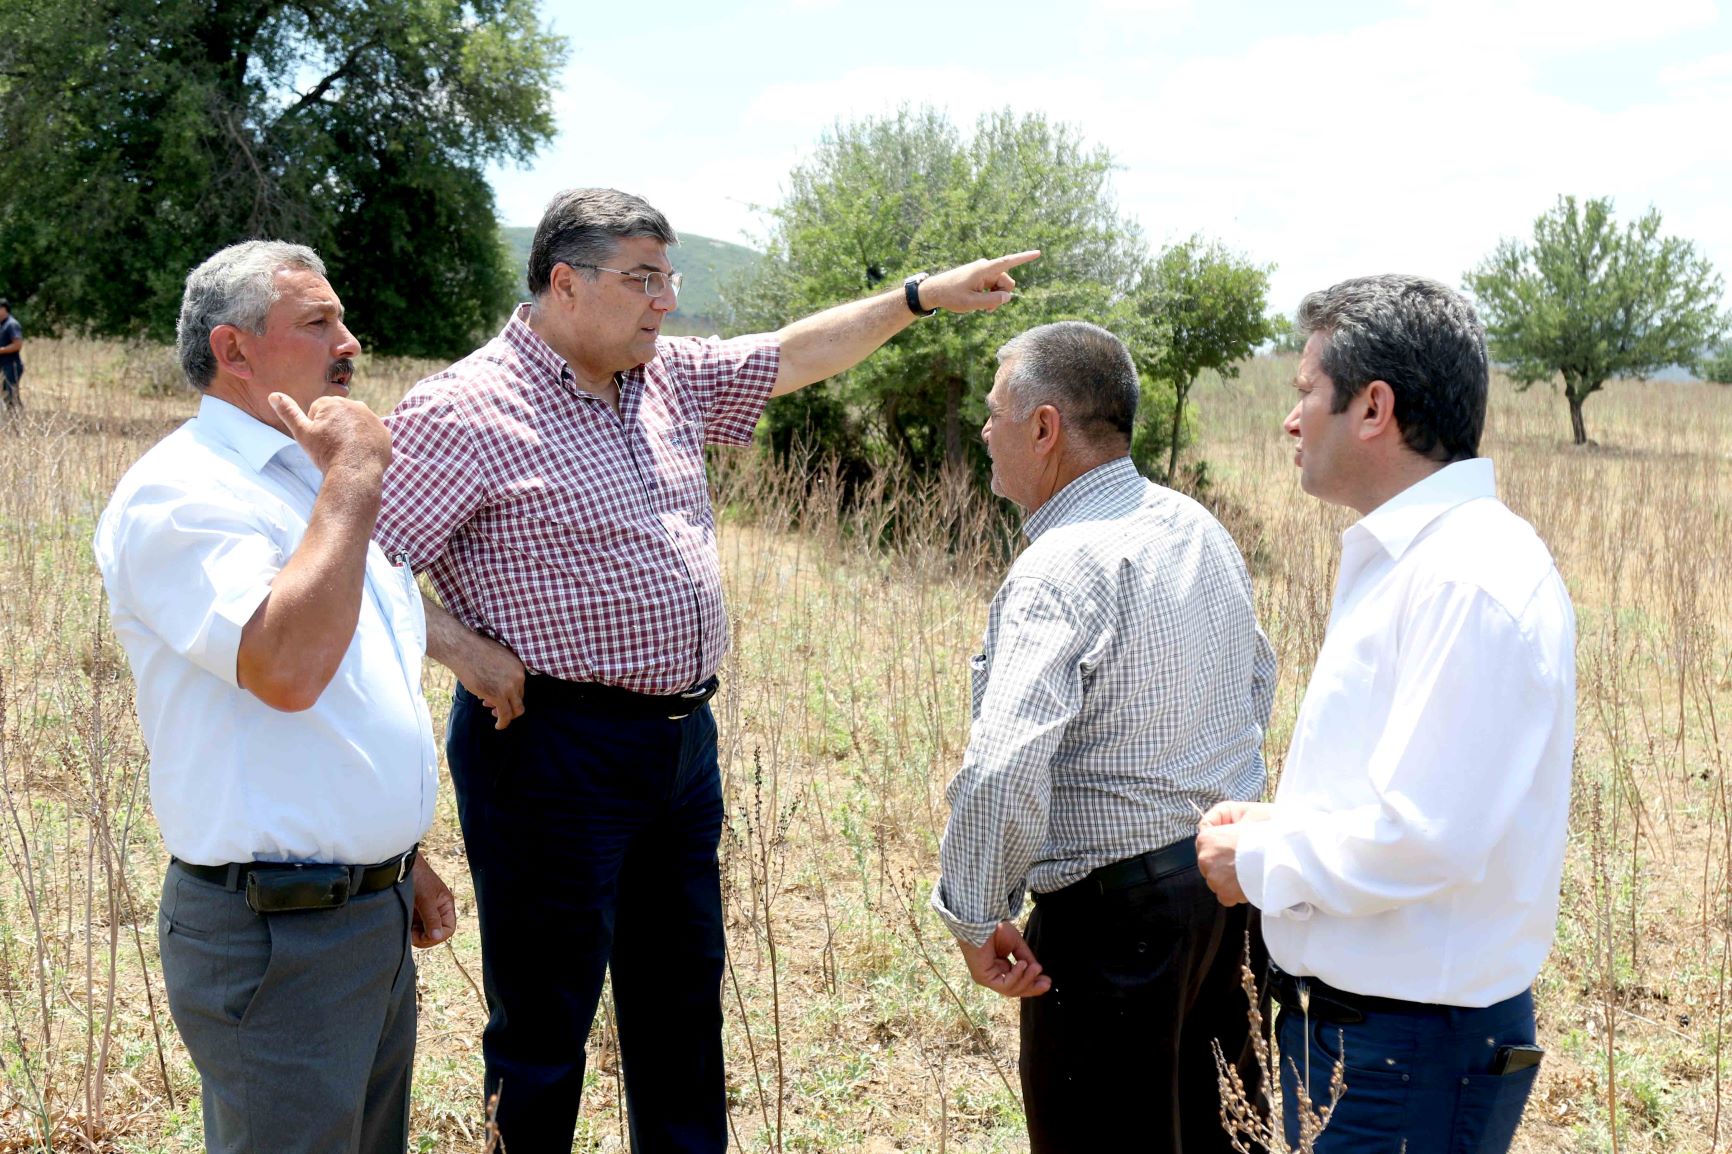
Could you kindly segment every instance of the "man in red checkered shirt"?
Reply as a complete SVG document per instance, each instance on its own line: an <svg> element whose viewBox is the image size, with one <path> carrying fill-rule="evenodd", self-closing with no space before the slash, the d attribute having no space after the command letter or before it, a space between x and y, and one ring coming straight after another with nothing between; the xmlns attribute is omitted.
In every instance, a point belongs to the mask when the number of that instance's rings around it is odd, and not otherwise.
<svg viewBox="0 0 1732 1154"><path fill-rule="evenodd" d="M511 1154L570 1152L585 1065L584 1049L606 971L611 964L634 1152L725 1150L727 1137L721 1043L722 911L716 858L723 815L711 697L729 640L702 446L748 443L767 400L849 369L923 314L993 310L1013 296L1012 269L1040 255L1030 251L912 278L887 293L835 307L770 333L722 341L660 336L680 286L666 249L678 239L663 215L637 197L606 189L577 189L556 196L535 233L527 272L532 301L520 307L497 338L461 362L416 384L387 420L394 446L376 537L397 562L427 571L449 614L430 608L427 652L459 676L446 743L477 900L490 1019L484 1035L487 1095L499 1094L496 1119Z"/></svg>

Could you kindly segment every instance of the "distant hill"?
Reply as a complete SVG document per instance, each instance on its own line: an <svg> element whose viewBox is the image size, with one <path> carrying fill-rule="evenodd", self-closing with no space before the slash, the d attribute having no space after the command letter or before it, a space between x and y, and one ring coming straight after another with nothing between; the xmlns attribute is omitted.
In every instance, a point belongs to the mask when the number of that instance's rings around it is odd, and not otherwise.
<svg viewBox="0 0 1732 1154"><path fill-rule="evenodd" d="M683 280L678 309L666 324L665 331L674 334L710 335L721 329L720 287L725 280L749 269L760 259L761 254L745 246L687 233L681 235L681 243L670 252L673 265L682 273ZM511 252L514 268L525 270L534 229L526 227L506 227L501 229L502 237ZM519 280L519 291L527 291Z"/></svg>

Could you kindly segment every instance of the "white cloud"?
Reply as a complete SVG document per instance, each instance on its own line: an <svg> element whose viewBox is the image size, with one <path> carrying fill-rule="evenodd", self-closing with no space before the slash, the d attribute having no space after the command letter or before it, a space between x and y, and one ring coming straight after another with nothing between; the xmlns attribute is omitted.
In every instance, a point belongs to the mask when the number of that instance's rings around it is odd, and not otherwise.
<svg viewBox="0 0 1732 1154"><path fill-rule="evenodd" d="M1732 52L1724 52L1681 64L1668 66L1660 70L1659 77L1661 84L1669 89L1678 90L1718 84L1732 83Z"/></svg>
<svg viewBox="0 0 1732 1154"><path fill-rule="evenodd" d="M1590 48L1611 47L1655 40L1712 25L1718 17L1714 0L1581 0L1421 0L1413 5L1428 25L1448 24L1477 30L1483 38L1533 54L1558 55Z"/></svg>

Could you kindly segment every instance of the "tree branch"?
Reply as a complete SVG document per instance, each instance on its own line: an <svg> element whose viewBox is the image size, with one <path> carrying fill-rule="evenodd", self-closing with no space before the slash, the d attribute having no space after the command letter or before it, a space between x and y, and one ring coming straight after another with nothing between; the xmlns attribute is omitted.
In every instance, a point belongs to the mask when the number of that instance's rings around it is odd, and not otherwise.
<svg viewBox="0 0 1732 1154"><path fill-rule="evenodd" d="M363 53L377 45L376 40L370 39L355 46L336 69L328 74L277 118L278 123L285 121L307 106L321 102L331 87L354 69Z"/></svg>

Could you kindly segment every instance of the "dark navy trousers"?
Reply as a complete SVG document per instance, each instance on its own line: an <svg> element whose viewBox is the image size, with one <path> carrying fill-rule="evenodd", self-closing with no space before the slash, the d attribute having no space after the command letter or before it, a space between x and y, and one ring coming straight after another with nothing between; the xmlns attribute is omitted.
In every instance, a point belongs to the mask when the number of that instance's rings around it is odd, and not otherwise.
<svg viewBox="0 0 1732 1154"><path fill-rule="evenodd" d="M532 684L523 714L502 731L477 697L457 687L446 743L477 902L489 1020L483 1036L487 1095L498 1094L497 1122L510 1154L570 1154L583 1082L586 1044L607 970L611 967L632 1146L635 1154L725 1150L727 1127L721 1041L724 946L717 854L723 817L714 720L707 704L685 719L622 717L618 711L536 698Z"/></svg>
<svg viewBox="0 0 1732 1154"><path fill-rule="evenodd" d="M1531 990L1489 1007L1472 1009L1413 1004L1411 1009L1374 1009L1356 1024L1335 1024L1283 1004L1278 1019L1285 1132L1290 1145L1297 1149L1296 1080L1306 1077L1312 1099L1327 1103L1334 1060L1341 1055L1347 1089L1315 1147L1315 1154L1502 1154L1509 1149L1538 1067L1502 1075L1492 1072L1498 1050L1506 1045L1534 1043L1535 1027Z"/></svg>

